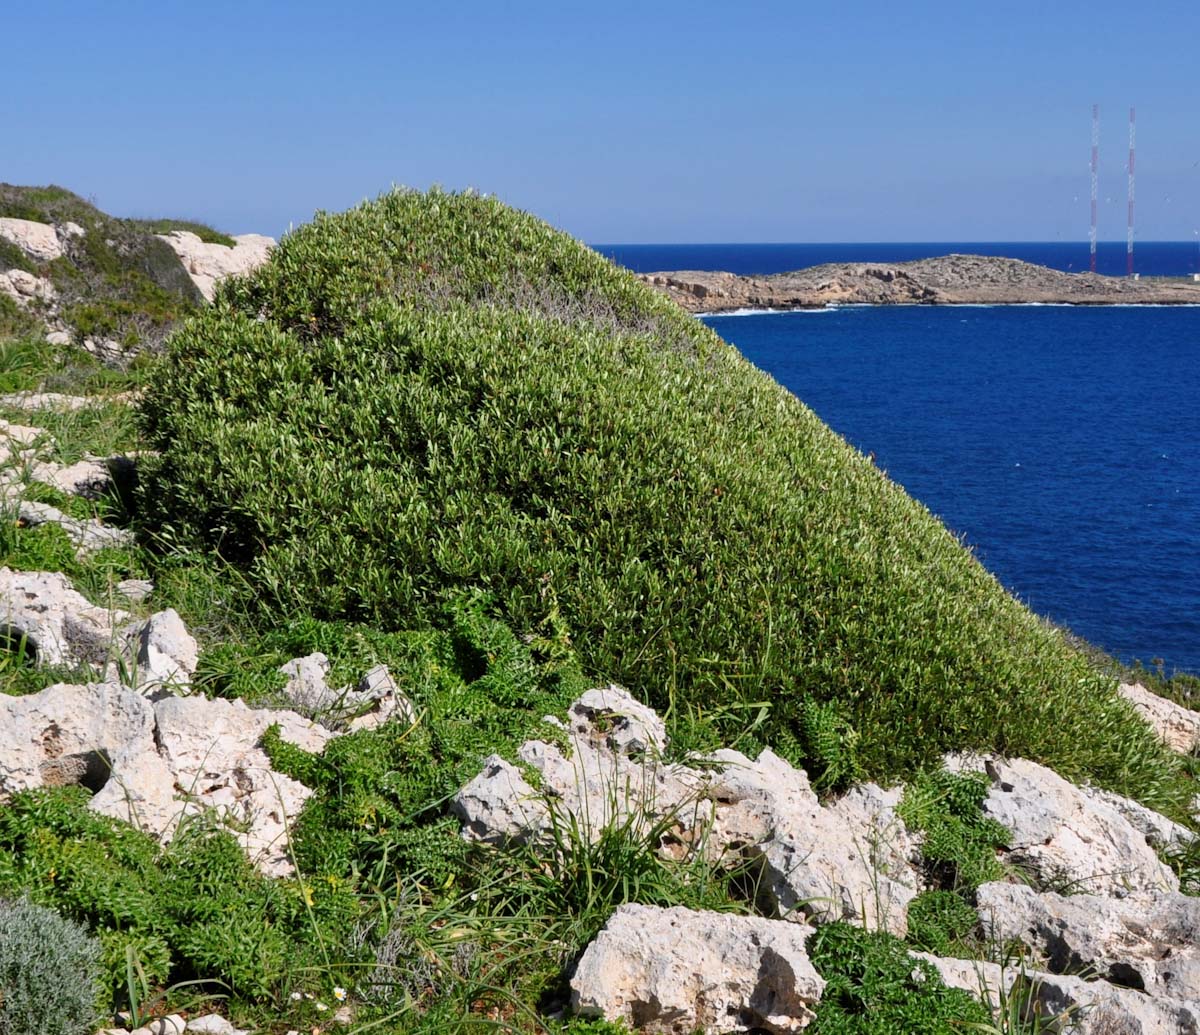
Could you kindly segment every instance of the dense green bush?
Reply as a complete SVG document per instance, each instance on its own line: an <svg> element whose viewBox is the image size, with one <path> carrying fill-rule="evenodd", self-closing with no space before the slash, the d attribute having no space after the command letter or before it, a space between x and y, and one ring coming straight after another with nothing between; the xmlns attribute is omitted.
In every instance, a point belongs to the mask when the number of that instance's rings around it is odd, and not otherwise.
<svg viewBox="0 0 1200 1035"><path fill-rule="evenodd" d="M959 893L943 890L931 890L923 893L910 903L907 915L908 923L907 942L916 948L940 956L966 955L973 956L975 952L963 952L964 945L974 934L979 923L977 912Z"/></svg>
<svg viewBox="0 0 1200 1035"><path fill-rule="evenodd" d="M0 902L0 1035L90 1035L97 1019L97 1001L100 989L100 946L80 925L58 915L54 910L20 899Z"/></svg>
<svg viewBox="0 0 1200 1035"><path fill-rule="evenodd" d="M874 774L914 768L949 748L989 748L1026 756L1163 806L1182 805L1174 764L1102 675L1004 590L939 522L823 424L800 402L691 317L568 236L486 197L397 191L342 215L322 216L286 238L265 268L220 290L217 303L176 334L142 413L149 446L162 454L146 471L146 500L160 524L213 546L247 569L279 608L402 628L430 619L447 593L478 585L494 593L515 628L532 630L558 612L571 628L586 669L623 682L661 706L723 718L729 736L757 712L763 740L805 747L803 700L837 701L847 729L858 732L855 761Z"/></svg>

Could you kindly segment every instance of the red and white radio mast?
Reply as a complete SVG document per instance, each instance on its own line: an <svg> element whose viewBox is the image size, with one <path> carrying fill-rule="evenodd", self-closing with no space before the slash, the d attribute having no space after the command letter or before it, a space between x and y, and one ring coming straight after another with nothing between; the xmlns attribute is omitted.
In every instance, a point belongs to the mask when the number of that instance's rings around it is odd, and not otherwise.
<svg viewBox="0 0 1200 1035"><path fill-rule="evenodd" d="M1127 276L1133 276L1134 271L1133 260L1134 238L1135 182L1135 109L1131 107L1129 113L1129 139L1128 184L1127 235Z"/></svg>
<svg viewBox="0 0 1200 1035"><path fill-rule="evenodd" d="M1090 271L1095 274L1097 263L1097 223L1098 177L1099 125L1099 109L1098 104L1093 104L1092 114L1090 198L1090 231L1089 236L1090 258Z"/></svg>

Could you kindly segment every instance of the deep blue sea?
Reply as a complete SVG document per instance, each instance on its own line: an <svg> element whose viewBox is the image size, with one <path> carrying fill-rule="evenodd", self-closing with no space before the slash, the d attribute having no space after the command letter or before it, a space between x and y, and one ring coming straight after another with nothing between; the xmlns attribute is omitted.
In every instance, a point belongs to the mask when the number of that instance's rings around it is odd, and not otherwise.
<svg viewBox="0 0 1200 1035"><path fill-rule="evenodd" d="M1126 660L1162 658L1168 671L1200 669L1200 307L971 307L853 307L792 313L705 317L707 324L785 385L961 535L1007 587L1036 610ZM871 246L771 246L704 251L678 246L693 261L648 263L665 268L735 268L730 257L760 249L826 249L815 262ZM992 253L1029 257L1010 246L992 245ZM944 254L948 245L931 245L919 247L927 254ZM880 247L870 257L886 261L896 255ZM981 252L985 246L970 244L952 249Z"/></svg>

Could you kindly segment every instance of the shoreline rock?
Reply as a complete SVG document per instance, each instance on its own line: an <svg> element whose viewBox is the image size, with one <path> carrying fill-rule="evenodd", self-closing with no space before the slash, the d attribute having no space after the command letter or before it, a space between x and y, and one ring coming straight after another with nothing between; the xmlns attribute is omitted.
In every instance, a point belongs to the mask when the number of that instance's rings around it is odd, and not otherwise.
<svg viewBox="0 0 1200 1035"><path fill-rule="evenodd" d="M717 313L743 309L770 309L789 310L844 305L1063 304L1084 305L1114 305L1119 304L1174 305L1200 304L1200 284L1165 278L1137 280L1086 273L1066 273L1014 259L956 254L901 263L832 263L780 274L743 276L721 271L669 271L638 274L639 278L692 313Z"/></svg>

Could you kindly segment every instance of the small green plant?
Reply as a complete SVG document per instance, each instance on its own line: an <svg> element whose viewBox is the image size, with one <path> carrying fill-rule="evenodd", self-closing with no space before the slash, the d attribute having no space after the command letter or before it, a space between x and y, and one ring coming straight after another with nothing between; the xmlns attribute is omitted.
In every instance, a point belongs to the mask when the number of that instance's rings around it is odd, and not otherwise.
<svg viewBox="0 0 1200 1035"><path fill-rule="evenodd" d="M898 812L910 830L923 831L922 853L930 882L936 888L953 891L969 897L980 884L1003 877L1004 870L997 857L997 850L1007 847L1011 835L1001 824L985 815L982 806L988 792L988 777L978 773L953 773L943 770L920 772L906 787Z"/></svg>
<svg viewBox="0 0 1200 1035"><path fill-rule="evenodd" d="M945 987L933 965L910 956L903 942L885 933L872 933L844 923L833 923L819 928L809 941L809 956L827 984L814 1021L807 1030L811 1035L898 1035L903 1032L924 1035L951 1035L962 1030L962 1025L991 1023L988 1009L964 991Z"/></svg>
<svg viewBox="0 0 1200 1035"><path fill-rule="evenodd" d="M90 1035L97 1019L97 1002L100 992L100 946L79 924L64 918L51 909L20 899L0 902L0 1035Z"/></svg>
<svg viewBox="0 0 1200 1035"><path fill-rule="evenodd" d="M907 942L915 948L941 956L963 956L969 959L973 954L974 945L969 944L978 925L978 916L970 904L960 895L950 891L934 890L923 893L910 903L907 916L908 920Z"/></svg>

